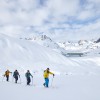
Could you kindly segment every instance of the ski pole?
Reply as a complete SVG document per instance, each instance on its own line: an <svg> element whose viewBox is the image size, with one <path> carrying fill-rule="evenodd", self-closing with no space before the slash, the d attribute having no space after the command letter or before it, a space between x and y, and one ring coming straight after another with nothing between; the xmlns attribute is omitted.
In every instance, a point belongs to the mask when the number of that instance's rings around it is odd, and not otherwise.
<svg viewBox="0 0 100 100"><path fill-rule="evenodd" d="M14 78L12 75L12 83Z"/></svg>
<svg viewBox="0 0 100 100"><path fill-rule="evenodd" d="M2 81L3 82L5 76L3 74Z"/></svg>
<svg viewBox="0 0 100 100"><path fill-rule="evenodd" d="M33 76L32 78L32 86L33 84Z"/></svg>
<svg viewBox="0 0 100 100"><path fill-rule="evenodd" d="M51 88L53 84L53 81L54 77L53 76L51 83Z"/></svg>
<svg viewBox="0 0 100 100"><path fill-rule="evenodd" d="M19 77L20 79L20 85L21 83L21 77Z"/></svg>

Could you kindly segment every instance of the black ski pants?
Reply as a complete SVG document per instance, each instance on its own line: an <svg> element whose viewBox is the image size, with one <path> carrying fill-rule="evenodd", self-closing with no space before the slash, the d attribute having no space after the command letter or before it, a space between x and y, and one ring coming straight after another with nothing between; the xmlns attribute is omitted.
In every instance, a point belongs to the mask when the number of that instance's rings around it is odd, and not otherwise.
<svg viewBox="0 0 100 100"><path fill-rule="evenodd" d="M18 76L15 76L15 82L16 84L18 80Z"/></svg>
<svg viewBox="0 0 100 100"><path fill-rule="evenodd" d="M31 80L30 77L27 77L27 85L30 85Z"/></svg>
<svg viewBox="0 0 100 100"><path fill-rule="evenodd" d="M9 75L6 75L6 81L9 81Z"/></svg>

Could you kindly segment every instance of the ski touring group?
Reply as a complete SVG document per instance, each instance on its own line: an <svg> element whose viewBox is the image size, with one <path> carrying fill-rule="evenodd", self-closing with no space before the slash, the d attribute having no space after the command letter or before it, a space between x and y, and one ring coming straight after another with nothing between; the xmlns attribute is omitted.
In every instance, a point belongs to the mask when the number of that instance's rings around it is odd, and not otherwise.
<svg viewBox="0 0 100 100"><path fill-rule="evenodd" d="M53 75L53 79L55 75L55 74L51 72L49 68L48 67L45 71L44 69L43 78L44 76L44 81L43 86L48 88L49 86L49 74ZM33 76L28 69L27 72L25 74L26 79L27 83L25 84L30 85L31 82L31 80L33 84ZM18 71L19 70L15 70L13 73L13 78L15 79L15 83L17 83L20 78L20 82L21 84L21 80L20 75ZM4 77L6 77L6 81L9 82L10 73L11 75L12 73L12 72L8 70L6 70L3 76L3 78L4 80ZM3 81L3 80L2 80L2 81Z"/></svg>

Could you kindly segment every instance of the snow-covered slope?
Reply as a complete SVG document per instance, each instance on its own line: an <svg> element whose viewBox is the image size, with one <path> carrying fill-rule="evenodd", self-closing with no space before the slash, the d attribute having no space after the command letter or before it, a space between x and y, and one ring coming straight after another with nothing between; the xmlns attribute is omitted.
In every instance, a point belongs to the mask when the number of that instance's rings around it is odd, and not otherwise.
<svg viewBox="0 0 100 100"><path fill-rule="evenodd" d="M49 49L38 44L31 41L28 41L14 38L1 34L0 35L0 55L1 55L0 57L1 61L0 59L0 64L3 66L16 66L23 67L24 65L24 69L26 67L34 68L35 66L35 68L39 66L42 67L53 66L53 64L64 64L64 62L65 62L67 58L64 57L60 54L56 52L51 49ZM55 67L57 67L56 65ZM70 64L70 61L69 62Z"/></svg>
<svg viewBox="0 0 100 100"><path fill-rule="evenodd" d="M17 69L15 68L22 70L30 69L35 70L39 70L44 69L48 67L52 68L52 70L59 72L65 72L80 73L84 73L89 72L87 73L93 72L91 73L96 73L100 71L98 67L100 59L98 59L100 58L95 56L96 61L92 60L94 59L86 56L86 57L79 58L81 57L75 58L69 58L64 56L60 53L56 51L51 48L44 47L44 46L40 44L41 43L43 43L40 41L39 40L40 43L38 43L33 41L28 41L24 39L21 39L12 37L2 34L0 34L0 65L2 66L1 68L1 70L3 66L6 70L8 68ZM96 65L95 67L93 66L90 67L89 63L92 63L92 65ZM96 62L97 60L98 62L98 63Z"/></svg>
<svg viewBox="0 0 100 100"><path fill-rule="evenodd" d="M39 34L31 34L27 36L20 36L19 38L23 40L26 40L31 41L37 43L42 46L49 48L55 51L60 53L65 52L66 52L66 50L58 45L58 44L49 37L45 35L41 34L43 35Z"/></svg>
<svg viewBox="0 0 100 100"><path fill-rule="evenodd" d="M0 34L0 88L1 92L0 90L1 97L0 95L1 100L30 100L48 100L56 100L54 99L61 100L90 100L100 100L100 94L99 96L100 90L100 57L99 53L100 49L99 43L97 44L91 44L89 41L89 44L84 43L84 45L78 45L78 43L73 43L75 44L69 43L65 44L59 43L58 44L50 39L51 38L42 39L41 41L41 36L36 37L32 38L27 38L27 36L26 35L24 39L23 37L9 36L4 34ZM50 75L50 80L49 89L43 87L43 81L44 83L43 75L43 71L48 67L53 71L55 75L55 76L54 80ZM4 77L2 76L7 69L8 69L13 72L17 68L20 74L20 77L18 81L18 84L15 84L12 75L10 75L10 82L6 82ZM68 51L69 52L76 52L81 52L87 50L88 52L89 53L85 56L81 57L66 57L61 54L61 53L63 49L66 49L62 52ZM26 86L26 82L25 73L27 69L29 69L34 77L33 78L33 85L31 86ZM88 46L88 49L85 48Z"/></svg>
<svg viewBox="0 0 100 100"><path fill-rule="evenodd" d="M52 86L51 85L51 79L50 82L50 87L48 89L43 87L42 84L43 84L43 80L42 77L37 77L37 75L34 75L34 79L33 77L34 83L33 81L34 85L32 86L26 86L26 82L22 80L22 83L20 84L16 84L10 80L10 82L0 81L0 96L1 100L33 100L33 99L38 100L56 100L54 99L61 100L79 100L100 100L100 79L99 81L100 77L98 76L76 76L72 75L66 76L55 76ZM0 78L1 81L3 79L1 78ZM49 78L52 79L52 78L53 77ZM40 75L42 75L41 73ZM21 79L23 79L22 77Z"/></svg>

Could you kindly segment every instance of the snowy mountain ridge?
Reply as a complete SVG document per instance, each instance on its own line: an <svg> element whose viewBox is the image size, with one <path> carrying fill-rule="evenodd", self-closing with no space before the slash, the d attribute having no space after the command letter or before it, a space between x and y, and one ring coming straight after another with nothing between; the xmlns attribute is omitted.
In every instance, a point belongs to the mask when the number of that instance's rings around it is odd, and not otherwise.
<svg viewBox="0 0 100 100"><path fill-rule="evenodd" d="M52 42L52 40L48 38L44 39L41 40L41 38L39 37L40 40L37 39L29 39L17 38L9 36L2 34L0 34L0 56L0 64L1 66L5 66L5 69L13 67L11 68L15 69L15 67L16 67L21 70L24 70L28 68L37 70L39 67L39 70L44 69L48 66L49 67L50 67L54 70L58 71L59 72L61 70L66 72L67 71L82 73L81 72L82 69L78 70L77 69L78 66L85 66L81 63L85 62L84 60L80 61L80 57L74 59L74 58L65 57L61 52L62 52L61 50L63 50L63 51L63 53L72 52L73 50L72 48L69 49L69 51L67 50L61 49L63 48L61 46L57 46L59 45L54 43L56 42ZM83 50L81 46L81 49L78 47L74 47L80 49L78 50L77 51L81 50L82 51ZM94 65L96 62L91 59L91 61ZM44 46L45 41L49 46ZM95 58L96 54L94 52L92 56L94 56ZM99 53L100 48L96 49ZM76 64L76 69L73 69L73 68ZM85 59L83 56L81 59ZM51 44L52 48L50 46ZM73 61L76 60L78 61ZM88 52L90 52L89 50ZM98 59L97 57L96 59Z"/></svg>
<svg viewBox="0 0 100 100"><path fill-rule="evenodd" d="M32 34L29 36L27 36L23 38L22 37L19 39L23 39L35 42L45 47L47 47L60 53L65 53L66 54L68 52L79 52L86 53L95 52L95 50L99 52L96 54L99 54L100 53L98 49L100 49L100 43L94 42L96 41L92 39L90 40L84 40L74 41L60 42L53 41L51 38L46 35L40 34L42 35L37 34L39 35L32 35Z"/></svg>

